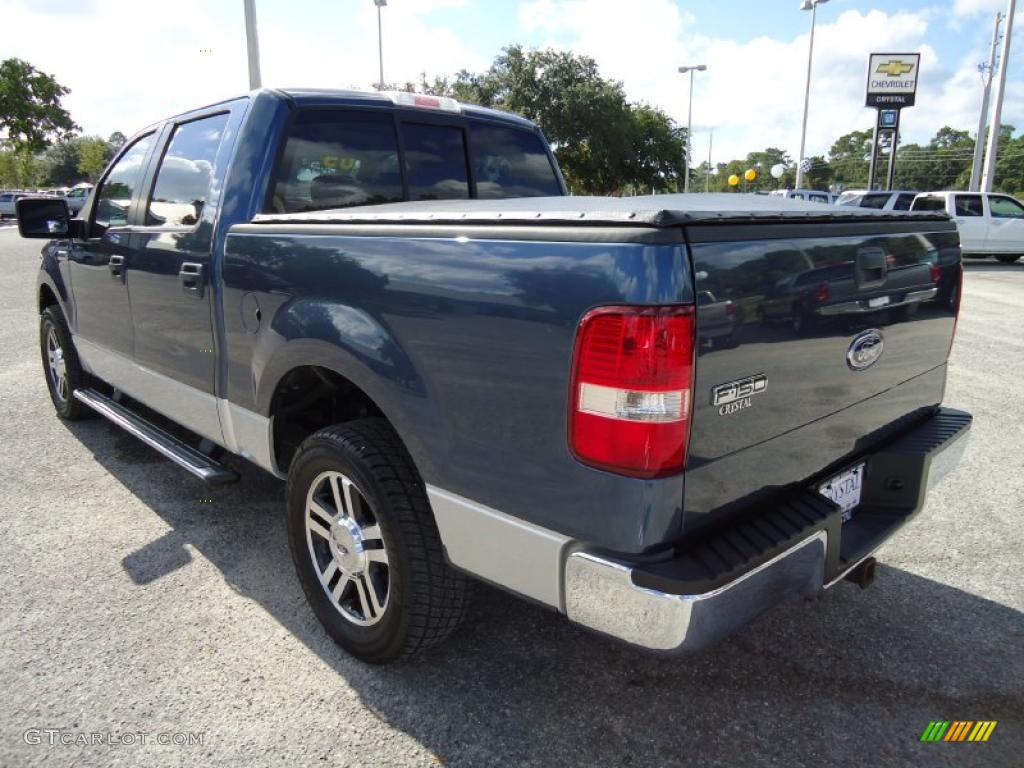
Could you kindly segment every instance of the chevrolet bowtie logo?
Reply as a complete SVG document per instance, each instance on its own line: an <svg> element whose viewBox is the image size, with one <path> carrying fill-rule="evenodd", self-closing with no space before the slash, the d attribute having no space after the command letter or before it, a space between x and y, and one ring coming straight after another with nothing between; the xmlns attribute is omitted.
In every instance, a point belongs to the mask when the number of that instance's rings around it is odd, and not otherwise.
<svg viewBox="0 0 1024 768"><path fill-rule="evenodd" d="M914 68L913 64L898 60L889 60L888 62L879 65L876 70L876 74L884 74L890 77L897 77L911 72Z"/></svg>

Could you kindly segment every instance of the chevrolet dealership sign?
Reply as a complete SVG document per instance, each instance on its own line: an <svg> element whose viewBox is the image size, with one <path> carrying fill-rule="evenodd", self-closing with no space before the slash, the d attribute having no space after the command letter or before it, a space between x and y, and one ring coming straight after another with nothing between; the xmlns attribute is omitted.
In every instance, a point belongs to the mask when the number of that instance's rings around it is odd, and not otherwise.
<svg viewBox="0 0 1024 768"><path fill-rule="evenodd" d="M867 77L866 106L897 109L914 105L918 79L920 53L872 53L869 58Z"/></svg>

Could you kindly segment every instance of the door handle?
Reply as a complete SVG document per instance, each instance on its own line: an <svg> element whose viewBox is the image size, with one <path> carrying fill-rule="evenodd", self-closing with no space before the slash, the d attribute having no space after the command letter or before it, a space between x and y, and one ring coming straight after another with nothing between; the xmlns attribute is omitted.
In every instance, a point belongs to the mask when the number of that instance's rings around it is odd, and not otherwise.
<svg viewBox="0 0 1024 768"><path fill-rule="evenodd" d="M184 262L181 266L179 273L179 278L183 291L188 295L198 297L203 296L204 278L204 266L198 263Z"/></svg>
<svg viewBox="0 0 1024 768"><path fill-rule="evenodd" d="M124 271L124 257L120 255L113 255L109 257L108 266L111 276L119 281L123 281Z"/></svg>

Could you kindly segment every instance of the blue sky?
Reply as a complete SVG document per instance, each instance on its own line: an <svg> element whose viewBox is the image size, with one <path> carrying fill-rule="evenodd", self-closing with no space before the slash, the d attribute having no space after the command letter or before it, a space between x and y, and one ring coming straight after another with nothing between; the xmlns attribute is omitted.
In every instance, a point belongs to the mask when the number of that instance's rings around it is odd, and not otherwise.
<svg viewBox="0 0 1024 768"><path fill-rule="evenodd" d="M703 159L713 130L716 162L774 145L797 155L810 13L798 11L798 0L629 0L390 0L384 12L386 78L395 81L485 67L504 45L552 46L594 56L607 76L622 80L631 98L652 103L685 122L686 82L674 69L681 63L707 62L709 70L697 76L694 98L694 152ZM52 73L73 90L66 103L86 132L132 131L166 115L244 91L247 87L241 0L0 0L0 56L19 56ZM871 125L872 114L862 106L866 55L873 50L922 51L922 74L917 107L904 113L903 130L906 141L924 141L944 124L975 131L981 90L975 65L986 57L995 10L1005 8L1005 0L832 0L820 6L808 139L809 153L824 153L838 134ZM376 80L376 14L371 0L257 0L265 85L366 87ZM1016 55L1012 57L1004 120L1024 129L1024 29L1018 12ZM158 34L135 35L141 28Z"/></svg>

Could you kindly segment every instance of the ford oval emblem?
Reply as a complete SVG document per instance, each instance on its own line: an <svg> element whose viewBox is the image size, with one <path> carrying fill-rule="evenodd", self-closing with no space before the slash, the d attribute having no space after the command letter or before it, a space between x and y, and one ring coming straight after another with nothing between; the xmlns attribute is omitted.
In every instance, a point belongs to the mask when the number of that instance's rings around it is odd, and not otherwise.
<svg viewBox="0 0 1024 768"><path fill-rule="evenodd" d="M864 370L875 364L880 358L884 349L884 339L880 330L874 329L869 329L857 335L850 344L847 351L847 361L850 368L854 370Z"/></svg>

